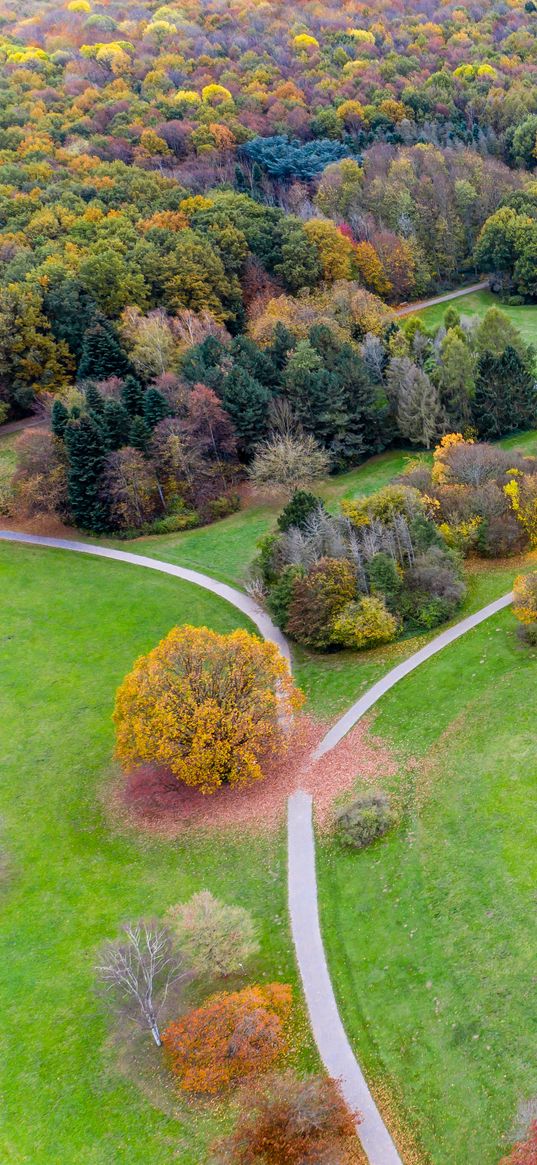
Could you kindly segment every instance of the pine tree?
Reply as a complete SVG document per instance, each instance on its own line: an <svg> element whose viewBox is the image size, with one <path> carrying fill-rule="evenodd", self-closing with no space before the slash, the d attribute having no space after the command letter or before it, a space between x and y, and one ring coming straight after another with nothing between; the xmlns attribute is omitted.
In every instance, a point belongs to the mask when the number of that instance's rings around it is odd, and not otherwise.
<svg viewBox="0 0 537 1165"><path fill-rule="evenodd" d="M77 375L79 380L89 379L97 381L104 380L111 376L124 377L128 375L131 370L129 362L118 340L115 330L108 320L100 316L98 321L85 332Z"/></svg>
<svg viewBox="0 0 537 1165"><path fill-rule="evenodd" d="M129 445L143 453L147 451L149 443L151 439L151 431L146 422L142 416L135 416L132 421L130 428Z"/></svg>
<svg viewBox="0 0 537 1165"><path fill-rule="evenodd" d="M148 428L152 430L160 421L170 414L170 409L167 401L163 394L157 389L153 387L146 390L143 402L143 415Z"/></svg>
<svg viewBox="0 0 537 1165"><path fill-rule="evenodd" d="M103 418L103 430L107 449L115 451L129 443L131 422L128 412L122 403L113 399L108 399L105 404Z"/></svg>
<svg viewBox="0 0 537 1165"><path fill-rule="evenodd" d="M262 385L241 368L235 367L225 380L222 402L225 409L231 419L237 436L239 452L244 459L249 459L253 452L254 447L266 433L268 408L271 395L267 388Z"/></svg>
<svg viewBox="0 0 537 1165"><path fill-rule="evenodd" d="M133 375L128 375L125 379L121 389L121 401L131 418L142 415L144 408L144 392L138 380Z"/></svg>
<svg viewBox="0 0 537 1165"><path fill-rule="evenodd" d="M52 408L51 417L51 429L55 436L61 439L64 438L66 426L69 420L69 411L61 400L55 400Z"/></svg>
<svg viewBox="0 0 537 1165"><path fill-rule="evenodd" d="M491 439L517 429L535 425L537 417L535 379L531 366L516 349L509 344L500 356L489 350L482 353L477 364L475 396L473 402L473 421L481 437Z"/></svg>
<svg viewBox="0 0 537 1165"><path fill-rule="evenodd" d="M409 371L400 387L397 403L397 421L401 435L415 444L422 445L429 449L446 428L446 416L442 408L438 391L424 371L412 364Z"/></svg>
<svg viewBox="0 0 537 1165"><path fill-rule="evenodd" d="M68 481L68 500L69 508L76 525L82 529L97 533L105 531L108 525L106 508L100 496L100 485L105 457L103 438L99 428L89 416L83 416L76 420L70 420L65 429L65 440L69 458Z"/></svg>

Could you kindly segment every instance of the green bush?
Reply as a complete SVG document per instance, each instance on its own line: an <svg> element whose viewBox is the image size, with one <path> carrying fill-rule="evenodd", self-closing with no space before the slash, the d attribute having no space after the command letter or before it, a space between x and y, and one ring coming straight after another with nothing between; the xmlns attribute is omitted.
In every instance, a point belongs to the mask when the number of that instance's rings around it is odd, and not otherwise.
<svg viewBox="0 0 537 1165"><path fill-rule="evenodd" d="M181 513L173 513L156 520L149 526L145 532L153 534L168 534L198 527L201 523L200 517L196 511L184 511Z"/></svg>
<svg viewBox="0 0 537 1165"><path fill-rule="evenodd" d="M390 805L389 798L384 793L374 793L361 796L348 806L337 814L335 826L337 836L345 845L357 850L361 850L386 834L395 825L396 817Z"/></svg>
<svg viewBox="0 0 537 1165"><path fill-rule="evenodd" d="M233 493L224 495L209 502L208 507L211 518L215 520L223 518L240 510L241 504L241 500L238 493L234 492Z"/></svg>
<svg viewBox="0 0 537 1165"><path fill-rule="evenodd" d="M278 627L285 632L287 628L290 607L293 599L295 578L304 576L303 568L292 565L286 567L270 591L267 601L268 610Z"/></svg>

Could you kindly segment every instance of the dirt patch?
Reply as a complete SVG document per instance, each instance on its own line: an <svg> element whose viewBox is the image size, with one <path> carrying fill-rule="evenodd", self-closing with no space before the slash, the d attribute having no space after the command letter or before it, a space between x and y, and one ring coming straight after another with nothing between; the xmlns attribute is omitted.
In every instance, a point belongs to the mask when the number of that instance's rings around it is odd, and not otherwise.
<svg viewBox="0 0 537 1165"><path fill-rule="evenodd" d="M397 771L397 760L384 743L372 735L365 721L360 722L335 749L315 763L311 759L312 753L326 731L326 725L304 715L297 722L289 749L284 756L268 765L264 780L244 789L222 789L209 796L176 782L166 770L143 766L116 782L111 793L111 809L116 820L171 839L187 829L227 829L235 827L257 831L278 828L285 818L287 797L299 788L313 794L316 824L324 830L332 823L335 806L340 798L351 791L357 782L378 786Z"/></svg>
<svg viewBox="0 0 537 1165"><path fill-rule="evenodd" d="M0 516L0 525L3 529L17 533L18 532L31 534L46 537L54 537L75 540L79 540L81 536L80 530L63 524L55 515L44 513L30 518L10 518L4 515Z"/></svg>

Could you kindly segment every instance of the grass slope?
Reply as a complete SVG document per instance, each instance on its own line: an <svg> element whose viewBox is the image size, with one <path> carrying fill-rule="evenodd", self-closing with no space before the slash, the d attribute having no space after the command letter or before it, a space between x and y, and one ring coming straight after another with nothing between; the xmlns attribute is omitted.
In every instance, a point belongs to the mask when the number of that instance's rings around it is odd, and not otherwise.
<svg viewBox="0 0 537 1165"><path fill-rule="evenodd" d="M261 979L295 980L286 910L284 838L189 837L169 844L111 830L98 796L108 776L113 739L110 718L115 688L138 654L147 650L175 623L189 621L227 631L247 623L232 607L185 583L125 566L55 551L0 546L1 604L0 627L2 685L0 711L4 746L1 792L2 846L8 854L9 877L0 890L2 901L0 983L3 1041L1 1068L3 1107L0 1158L14 1165L147 1165L167 1165L172 1159L193 1165L207 1159L207 1144L227 1119L226 1110L181 1111L175 1120L173 1091L169 1089L162 1110L157 1055L143 1038L144 1092L117 1071L116 1052L108 1046L109 1021L93 990L93 965L97 946L126 918L160 913L169 905L206 886L229 902L239 902L253 911L262 932L262 951L256 972Z"/></svg>
<svg viewBox="0 0 537 1165"><path fill-rule="evenodd" d="M436 327L443 322L445 312L448 307L454 307L463 315L483 317L490 307L498 307L510 318L512 322L520 331L525 340L537 347L537 306L533 305L511 306L506 304L502 304L497 295L487 291L481 291L462 296L458 299L440 304L424 309L418 313L428 328Z"/></svg>
<svg viewBox="0 0 537 1165"><path fill-rule="evenodd" d="M537 1018L534 999L537 940L535 929L535 890L537 867L534 746L537 709L537 654L520 648L509 611L472 632L407 678L381 701L373 730L419 765L399 777L399 794L408 806L404 824L391 838L360 855L352 855L332 846L322 848L319 865L325 940L343 1018L356 1048L374 1078L390 1080L434 1165L496 1165L511 1134L518 1106L537 1094Z"/></svg>

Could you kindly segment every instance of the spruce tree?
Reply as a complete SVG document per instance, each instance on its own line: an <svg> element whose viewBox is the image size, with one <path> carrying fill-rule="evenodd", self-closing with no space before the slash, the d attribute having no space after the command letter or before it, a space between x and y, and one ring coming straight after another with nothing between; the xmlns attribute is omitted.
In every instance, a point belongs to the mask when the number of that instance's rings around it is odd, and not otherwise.
<svg viewBox="0 0 537 1165"><path fill-rule="evenodd" d="M106 507L100 496L100 485L105 457L105 451L102 433L90 416L83 416L76 420L70 420L65 429L65 440L69 458L68 479L68 504L75 524L82 529L97 533L105 531L108 527Z"/></svg>
<svg viewBox="0 0 537 1165"><path fill-rule="evenodd" d="M278 372L270 357L270 352L265 352L256 345L252 340L245 336L238 336L232 342L230 351L234 364L242 368L260 383L270 388L274 387L278 381Z"/></svg>
<svg viewBox="0 0 537 1165"><path fill-rule="evenodd" d="M96 385L90 382L85 388L85 393L87 408L89 412L97 423L101 422L103 416L105 403L104 398L97 388Z"/></svg>
<svg viewBox="0 0 537 1165"><path fill-rule="evenodd" d="M109 399L105 402L103 417L103 431L107 449L111 451L115 451L129 443L131 422L128 412L122 403L113 399Z"/></svg>
<svg viewBox="0 0 537 1165"><path fill-rule="evenodd" d="M135 416L132 421L130 428L129 445L143 453L146 453L151 437L151 431L146 422L142 416Z"/></svg>
<svg viewBox="0 0 537 1165"><path fill-rule="evenodd" d="M271 398L269 390L249 375L246 371L239 367L235 367L226 378L222 398L223 406L231 419L237 436L240 455L247 460L251 457L254 447L265 434L267 429L268 406Z"/></svg>
<svg viewBox="0 0 537 1165"><path fill-rule="evenodd" d="M289 355L294 349L296 345L295 338L289 329L282 323L279 320L275 327L272 341L267 351L273 364L280 374L286 366Z"/></svg>
<svg viewBox="0 0 537 1165"><path fill-rule="evenodd" d="M103 317L99 317L98 321L85 332L77 374L79 380L90 379L96 381L104 380L112 376L123 378L131 371L130 364L119 342L115 330L108 320Z"/></svg>
<svg viewBox="0 0 537 1165"><path fill-rule="evenodd" d="M121 401L131 418L142 415L144 407L144 392L138 380L133 375L128 375L125 379L121 389Z"/></svg>
<svg viewBox="0 0 537 1165"><path fill-rule="evenodd" d="M60 439L64 438L66 426L69 420L69 411L61 400L55 400L52 408L51 417L51 428L54 435Z"/></svg>
<svg viewBox="0 0 537 1165"><path fill-rule="evenodd" d="M144 419L149 429L153 430L160 421L170 414L170 409L167 401L163 394L157 389L153 387L146 390L143 401L143 413Z"/></svg>

